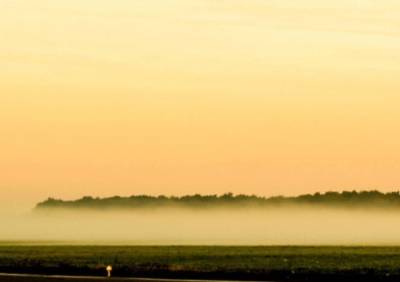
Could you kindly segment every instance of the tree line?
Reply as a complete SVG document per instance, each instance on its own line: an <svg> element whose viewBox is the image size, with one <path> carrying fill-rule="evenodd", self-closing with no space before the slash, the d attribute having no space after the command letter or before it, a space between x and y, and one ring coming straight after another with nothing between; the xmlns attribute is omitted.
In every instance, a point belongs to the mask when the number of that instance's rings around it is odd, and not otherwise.
<svg viewBox="0 0 400 282"><path fill-rule="evenodd" d="M396 207L400 208L400 192L395 192L383 193L375 190L373 191L354 191L332 192L307 194L291 197L280 196L270 197L264 197L253 195L237 194L228 193L221 195L202 195L198 194L182 196L168 196L162 195L158 196L142 195L135 195L128 197L123 197L117 196L105 198L86 196L80 199L71 201L67 201L59 199L50 198L43 202L37 204L36 209L55 208L69 209L74 208L102 209L107 208L119 208L124 209L128 208L179 207L199 208L216 207L263 207L285 205L303 205L326 206L335 206L358 207L362 206L373 207Z"/></svg>

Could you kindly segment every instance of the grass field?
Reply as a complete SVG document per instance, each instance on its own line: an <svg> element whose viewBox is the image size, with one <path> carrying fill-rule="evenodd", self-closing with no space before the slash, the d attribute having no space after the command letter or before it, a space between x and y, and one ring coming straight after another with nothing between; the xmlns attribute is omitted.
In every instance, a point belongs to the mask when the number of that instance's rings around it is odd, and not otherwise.
<svg viewBox="0 0 400 282"><path fill-rule="evenodd" d="M20 273L83 275L94 275L105 276L104 267L109 264L113 265L115 276L208 279L265 280L286 280L295 281L299 280L328 281L400 281L400 247L270 247L186 246L61 246L37 245L31 246L9 245L0 245L0 272Z"/></svg>

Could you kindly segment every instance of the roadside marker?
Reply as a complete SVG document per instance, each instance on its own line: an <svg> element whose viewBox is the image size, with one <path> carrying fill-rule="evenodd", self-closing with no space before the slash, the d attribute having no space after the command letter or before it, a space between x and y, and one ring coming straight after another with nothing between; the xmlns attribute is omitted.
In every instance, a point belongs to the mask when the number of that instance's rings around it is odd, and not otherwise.
<svg viewBox="0 0 400 282"><path fill-rule="evenodd" d="M108 273L108 278L110 278L111 277L112 267L113 266L109 265L106 267L106 269Z"/></svg>

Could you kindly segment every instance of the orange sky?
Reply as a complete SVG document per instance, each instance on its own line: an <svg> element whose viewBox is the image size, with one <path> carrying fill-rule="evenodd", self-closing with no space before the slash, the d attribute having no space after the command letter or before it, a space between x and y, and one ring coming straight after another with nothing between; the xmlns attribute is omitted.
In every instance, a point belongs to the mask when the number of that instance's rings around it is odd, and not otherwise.
<svg viewBox="0 0 400 282"><path fill-rule="evenodd" d="M47 197L76 198L84 195L177 194L235 192L265 195L309 193L317 191L370 188L392 190L400 187L400 110L400 3L396 0L343 0L331 1L309 0L288 1L246 0L153 0L143 1L121 0L110 1L90 0L5 0L0 3L0 202L4 206L29 206Z"/></svg>

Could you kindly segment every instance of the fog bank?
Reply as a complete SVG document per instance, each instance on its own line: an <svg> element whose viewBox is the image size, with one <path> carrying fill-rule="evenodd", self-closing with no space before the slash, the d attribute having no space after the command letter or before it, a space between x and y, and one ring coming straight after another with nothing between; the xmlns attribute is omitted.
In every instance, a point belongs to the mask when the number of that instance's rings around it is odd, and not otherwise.
<svg viewBox="0 0 400 282"><path fill-rule="evenodd" d="M349 210L334 208L292 208L279 207L259 209L221 209L201 210L179 209L93 212L85 211L76 211L32 214L8 216L1 216L0 240L27 241L48 240L91 243L130 244L210 244L233 245L322 245L336 244L381 245L400 244L400 211L370 210Z"/></svg>

